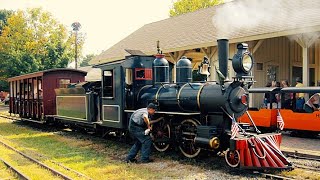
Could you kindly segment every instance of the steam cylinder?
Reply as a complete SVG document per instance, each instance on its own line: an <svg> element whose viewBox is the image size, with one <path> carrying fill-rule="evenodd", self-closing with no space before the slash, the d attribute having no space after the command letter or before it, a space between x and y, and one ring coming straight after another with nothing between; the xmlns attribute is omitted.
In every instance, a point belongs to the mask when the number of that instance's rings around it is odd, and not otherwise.
<svg viewBox="0 0 320 180"><path fill-rule="evenodd" d="M158 54L157 53L156 58L153 62L153 84L165 83L169 83L169 64L167 60L165 59L163 54Z"/></svg>
<svg viewBox="0 0 320 180"><path fill-rule="evenodd" d="M191 61L184 56L177 62L176 69L176 81L178 84L183 83L188 83L192 81L192 68Z"/></svg>

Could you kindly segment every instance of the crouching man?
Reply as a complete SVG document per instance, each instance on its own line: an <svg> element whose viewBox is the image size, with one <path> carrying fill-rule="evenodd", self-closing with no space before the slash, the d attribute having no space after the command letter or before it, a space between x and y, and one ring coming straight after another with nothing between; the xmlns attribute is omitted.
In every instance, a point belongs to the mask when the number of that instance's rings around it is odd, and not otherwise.
<svg viewBox="0 0 320 180"><path fill-rule="evenodd" d="M130 133L133 137L135 141L134 145L132 146L126 159L127 163L131 162L135 162L137 161L135 158L139 151L140 149L141 151L141 163L148 163L153 161L149 158L149 157L151 153L152 139L149 134L150 134L151 129L150 116L151 116L155 113L156 109L156 108L155 104L151 103L145 108L139 109L134 112L131 116L129 122L129 131Z"/></svg>

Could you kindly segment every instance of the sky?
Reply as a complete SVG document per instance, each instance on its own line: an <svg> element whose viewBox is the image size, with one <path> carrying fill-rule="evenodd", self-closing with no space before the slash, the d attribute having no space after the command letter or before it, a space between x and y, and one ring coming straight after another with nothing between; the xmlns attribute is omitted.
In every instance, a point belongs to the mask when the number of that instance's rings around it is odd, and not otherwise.
<svg viewBox="0 0 320 180"><path fill-rule="evenodd" d="M173 3L173 0L91 0L14 0L0 0L0 9L14 10L40 7L49 12L61 23L65 25L70 31L72 30L71 25L74 22L80 22L81 26L80 32L85 35L85 43L82 56L90 53L99 54L124 38L139 28L146 24L164 19L169 18L169 10Z"/></svg>

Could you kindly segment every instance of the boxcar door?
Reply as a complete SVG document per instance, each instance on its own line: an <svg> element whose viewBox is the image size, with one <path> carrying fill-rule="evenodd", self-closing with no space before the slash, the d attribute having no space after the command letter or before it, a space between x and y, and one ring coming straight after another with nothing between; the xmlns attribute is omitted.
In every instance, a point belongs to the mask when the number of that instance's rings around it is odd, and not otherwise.
<svg viewBox="0 0 320 180"><path fill-rule="evenodd" d="M120 64L114 64L116 65L105 67L107 68L103 68L102 73L102 93L101 114L101 118L104 126L119 128L123 128L122 118L123 114L123 109L124 99L123 95L124 89L124 84L122 68L121 68Z"/></svg>

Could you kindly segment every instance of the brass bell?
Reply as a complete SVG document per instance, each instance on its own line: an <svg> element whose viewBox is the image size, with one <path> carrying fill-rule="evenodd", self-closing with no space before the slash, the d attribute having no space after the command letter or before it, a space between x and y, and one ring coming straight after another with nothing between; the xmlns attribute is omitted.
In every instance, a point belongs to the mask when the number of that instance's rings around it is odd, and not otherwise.
<svg viewBox="0 0 320 180"><path fill-rule="evenodd" d="M202 64L200 68L200 74L209 76L210 75L209 68L209 64Z"/></svg>
<svg viewBox="0 0 320 180"><path fill-rule="evenodd" d="M210 74L209 70L210 66L208 58L205 56L203 62L201 62L201 65L199 67L199 73L203 75L209 76Z"/></svg>

